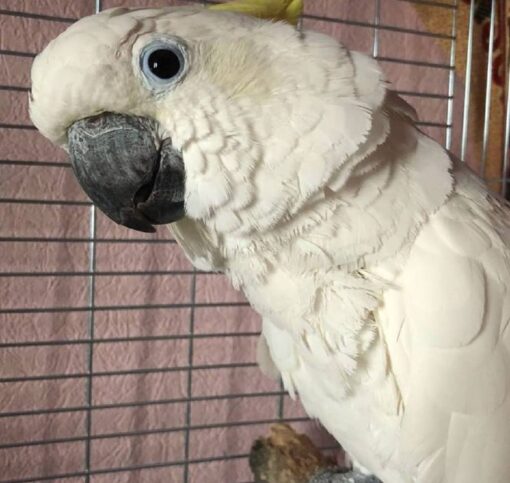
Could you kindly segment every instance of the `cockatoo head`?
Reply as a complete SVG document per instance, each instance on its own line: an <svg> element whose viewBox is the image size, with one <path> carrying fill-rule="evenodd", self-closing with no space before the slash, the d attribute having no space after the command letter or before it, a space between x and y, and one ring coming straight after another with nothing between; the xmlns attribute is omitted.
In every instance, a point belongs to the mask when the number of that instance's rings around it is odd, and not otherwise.
<svg viewBox="0 0 510 483"><path fill-rule="evenodd" d="M334 145L344 142L345 157L363 141L370 126L370 117L356 98L352 80L354 73L347 54L334 40L316 33L303 37L290 23L269 21L237 13L190 7L146 10L112 9L78 21L46 47L33 63L30 114L35 125L46 137L68 150L77 178L94 203L115 222L142 231L154 231L153 225L170 223L184 217L210 224L218 233L247 233L267 230L316 193L339 159L331 154Z"/></svg>

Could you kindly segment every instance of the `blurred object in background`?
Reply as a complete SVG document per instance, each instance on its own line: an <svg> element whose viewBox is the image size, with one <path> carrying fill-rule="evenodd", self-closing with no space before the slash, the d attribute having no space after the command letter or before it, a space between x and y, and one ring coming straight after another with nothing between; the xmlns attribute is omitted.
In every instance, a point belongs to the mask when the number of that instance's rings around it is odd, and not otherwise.
<svg viewBox="0 0 510 483"><path fill-rule="evenodd" d="M486 178L491 190L502 193L506 190L506 197L510 197L510 193L503 180L510 176L509 165L504 163L505 149L505 135L508 99L508 67L510 47L510 2L506 0L462 0L458 2L457 17L456 52L456 73L465 85L470 76L469 107L469 116L464 111L464 121L469 120L467 134L471 147L465 153L465 159L482 177ZM449 22L448 16L444 16L438 9L431 9L417 3L415 7L420 17L430 31L440 31L448 28ZM449 41L441 41L446 55L450 48ZM470 50L470 22L472 18L472 41ZM469 59L471 63L471 77L467 71ZM488 78L490 82L490 89L486 89ZM488 126L484 127L488 113ZM490 59L492 68L487 68ZM495 10L492 16L492 9L494 4ZM487 101L490 108L486 111Z"/></svg>

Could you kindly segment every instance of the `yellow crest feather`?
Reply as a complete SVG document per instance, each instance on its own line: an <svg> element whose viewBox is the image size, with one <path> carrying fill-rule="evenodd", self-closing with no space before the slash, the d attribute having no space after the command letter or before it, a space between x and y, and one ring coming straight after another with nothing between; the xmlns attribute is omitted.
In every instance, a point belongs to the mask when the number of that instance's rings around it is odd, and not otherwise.
<svg viewBox="0 0 510 483"><path fill-rule="evenodd" d="M296 25L303 10L303 0L236 0L231 2L218 4L211 6L210 9L220 11L225 11L236 12L252 16L263 19L285 21L291 24Z"/></svg>

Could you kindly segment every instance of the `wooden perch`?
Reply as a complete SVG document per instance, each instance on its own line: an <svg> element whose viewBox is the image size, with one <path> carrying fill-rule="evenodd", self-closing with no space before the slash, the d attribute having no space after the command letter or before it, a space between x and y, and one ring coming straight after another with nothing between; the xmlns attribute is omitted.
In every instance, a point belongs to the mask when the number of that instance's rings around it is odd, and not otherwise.
<svg viewBox="0 0 510 483"><path fill-rule="evenodd" d="M333 460L324 456L314 445L306 435L298 434L287 424L276 424L270 427L270 437L258 439L254 444L250 454L250 466L254 474L256 483L309 483L312 478L322 470L335 468L336 464Z"/></svg>
<svg viewBox="0 0 510 483"><path fill-rule="evenodd" d="M355 470L340 469L333 459L324 456L314 445L306 435L298 434L287 424L275 424L270 429L270 437L258 439L254 444L250 454L250 466L255 478L255 483L383 483L374 476L367 476Z"/></svg>

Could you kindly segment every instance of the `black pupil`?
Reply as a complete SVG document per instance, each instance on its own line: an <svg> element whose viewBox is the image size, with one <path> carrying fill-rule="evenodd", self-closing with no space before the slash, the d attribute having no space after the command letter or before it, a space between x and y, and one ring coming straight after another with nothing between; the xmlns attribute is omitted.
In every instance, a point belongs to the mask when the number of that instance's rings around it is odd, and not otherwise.
<svg viewBox="0 0 510 483"><path fill-rule="evenodd" d="M180 59L176 53L170 50L164 49L160 49L150 53L148 60L148 65L152 73L159 78L167 80L177 75L181 67Z"/></svg>

